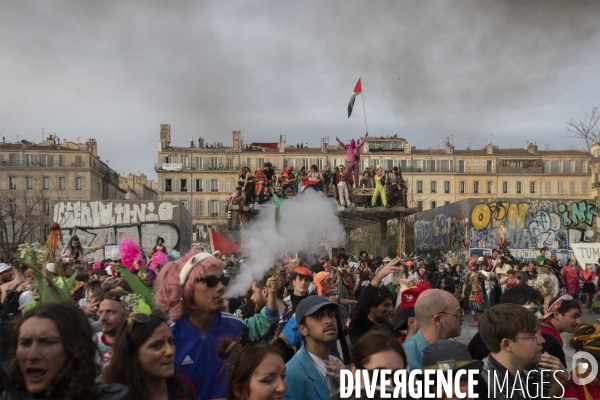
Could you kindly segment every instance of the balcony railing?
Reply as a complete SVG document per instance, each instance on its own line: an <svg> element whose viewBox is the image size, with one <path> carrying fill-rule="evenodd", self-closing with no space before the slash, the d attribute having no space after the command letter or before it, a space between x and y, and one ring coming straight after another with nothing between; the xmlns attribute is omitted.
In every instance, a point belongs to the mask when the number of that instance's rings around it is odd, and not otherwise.
<svg viewBox="0 0 600 400"><path fill-rule="evenodd" d="M502 167L498 166L497 169L498 173L521 173L525 174L530 173L542 173L542 167Z"/></svg>
<svg viewBox="0 0 600 400"><path fill-rule="evenodd" d="M207 164L201 167L198 167L194 165L184 165L180 163L155 163L154 165L155 171L213 171L232 172L236 172L241 170L242 166L234 165L221 165L217 167L214 167L209 164Z"/></svg>

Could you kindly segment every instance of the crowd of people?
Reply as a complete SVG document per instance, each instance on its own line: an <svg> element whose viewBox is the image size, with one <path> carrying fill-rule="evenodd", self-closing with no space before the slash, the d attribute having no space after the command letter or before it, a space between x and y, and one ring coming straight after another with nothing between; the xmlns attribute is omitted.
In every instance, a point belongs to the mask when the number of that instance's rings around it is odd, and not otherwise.
<svg viewBox="0 0 600 400"><path fill-rule="evenodd" d="M72 240L59 259L36 266L23 259L0 265L2 309L0 316L1 367L0 398L17 399L338 399L341 370L476 370L478 399L535 398L528 393L585 400L600 398L600 377L583 386L567 371L564 347L585 351L600 362L600 326L580 322L584 307L578 296L597 289L595 266L581 271L573 260L564 268L544 254L526 264L517 263L507 249L461 263L447 259L370 257L365 251L355 256L340 249L333 258L324 256L309 262L299 258L279 258L264 276L252 281L245 296L226 298L227 288L237 279L248 259L193 250L177 260L166 260L153 266L156 278L148 280L150 264L139 258L100 261L90 265L80 255L76 241ZM490 393L490 373L506 375L509 388L520 384L528 392ZM455 340L461 336L465 313L470 311L479 331L467 346ZM49 301L55 288L51 282L67 286L70 299ZM453 383L453 396L440 398L455 399L468 382ZM165 254L162 241L151 252ZM548 371L555 379L544 379L542 370ZM563 332L573 336L564 344Z"/></svg>
<svg viewBox="0 0 600 400"><path fill-rule="evenodd" d="M388 207L397 206L407 206L407 195L406 184L402 176L402 171L397 167L384 171L380 166L366 167L364 171L360 174L360 150L368 137L368 133L357 143L353 140L347 145L336 138L342 148L347 151L347 159L345 165L326 167L325 171L320 171L317 165L312 165L308 168L303 165L298 171L294 171L294 167L288 165L280 172L275 171L272 163L266 162L253 173L246 165L241 169L236 188L229 201L228 206L240 205L250 207L256 204L263 204L273 199L271 189L280 189L281 198L288 198L298 195L308 189L323 192L331 190L340 206L345 207L350 207L358 205L369 207L380 206ZM370 199L366 198L352 197L352 188L364 188L373 189L373 194ZM244 222L243 212L238 211L239 221Z"/></svg>

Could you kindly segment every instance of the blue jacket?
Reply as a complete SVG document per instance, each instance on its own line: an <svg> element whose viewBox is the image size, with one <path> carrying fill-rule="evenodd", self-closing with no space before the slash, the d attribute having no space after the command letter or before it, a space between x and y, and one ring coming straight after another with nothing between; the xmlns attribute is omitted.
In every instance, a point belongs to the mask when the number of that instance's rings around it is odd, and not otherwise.
<svg viewBox="0 0 600 400"><path fill-rule="evenodd" d="M406 354L407 363L410 369L410 371L418 369L422 369L422 365L423 351L429 344L424 338L420 330L403 344L403 348Z"/></svg>
<svg viewBox="0 0 600 400"><path fill-rule="evenodd" d="M287 400L329 400L330 396L328 388L320 373L315 366L310 356L303 346L286 365L287 369L287 373L288 387L282 399Z"/></svg>

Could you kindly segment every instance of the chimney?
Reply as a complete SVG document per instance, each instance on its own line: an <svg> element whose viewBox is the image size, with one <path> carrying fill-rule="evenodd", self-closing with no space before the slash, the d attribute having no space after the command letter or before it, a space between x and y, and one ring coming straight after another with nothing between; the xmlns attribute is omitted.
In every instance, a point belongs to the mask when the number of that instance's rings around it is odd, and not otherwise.
<svg viewBox="0 0 600 400"><path fill-rule="evenodd" d="M282 135L280 135L279 140L279 147L278 149L280 153L285 153L285 142Z"/></svg>
<svg viewBox="0 0 600 400"><path fill-rule="evenodd" d="M445 153L448 154L453 154L454 148L454 146L449 143L451 142L447 141L445 144Z"/></svg>
<svg viewBox="0 0 600 400"><path fill-rule="evenodd" d="M190 141L190 146L191 148L195 147L195 143L193 138L191 138Z"/></svg>
<svg viewBox="0 0 600 400"><path fill-rule="evenodd" d="M327 153L328 147L328 143L326 139L324 138L322 138L321 141L321 149L322 153Z"/></svg>
<svg viewBox="0 0 600 400"><path fill-rule="evenodd" d="M527 149L528 153L535 154L539 153L538 152L538 146L533 144L534 143L529 143Z"/></svg>
<svg viewBox="0 0 600 400"><path fill-rule="evenodd" d="M486 150L487 154L495 154L496 152L496 146L495 146L491 143L486 146Z"/></svg>
<svg viewBox="0 0 600 400"><path fill-rule="evenodd" d="M233 144L232 149L234 153L241 153L242 151L242 144L241 131L233 131Z"/></svg>
<svg viewBox="0 0 600 400"><path fill-rule="evenodd" d="M88 139L88 140L86 144L89 152L90 151L94 156L97 156L97 143L95 139L92 138Z"/></svg>

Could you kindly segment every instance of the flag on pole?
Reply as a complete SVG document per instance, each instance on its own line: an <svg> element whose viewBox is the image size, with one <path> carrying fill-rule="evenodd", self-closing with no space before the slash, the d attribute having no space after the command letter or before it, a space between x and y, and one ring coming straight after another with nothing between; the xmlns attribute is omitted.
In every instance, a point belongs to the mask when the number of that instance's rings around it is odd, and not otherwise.
<svg viewBox="0 0 600 400"><path fill-rule="evenodd" d="M281 221L280 209L281 203L279 198L275 193L271 187L271 192L273 197L273 201L275 205L275 228L276 228L280 225Z"/></svg>
<svg viewBox="0 0 600 400"><path fill-rule="evenodd" d="M349 118L352 112L356 96L362 92L361 82L361 78L360 77L354 89L354 91L350 99L348 107L348 118Z"/></svg>

